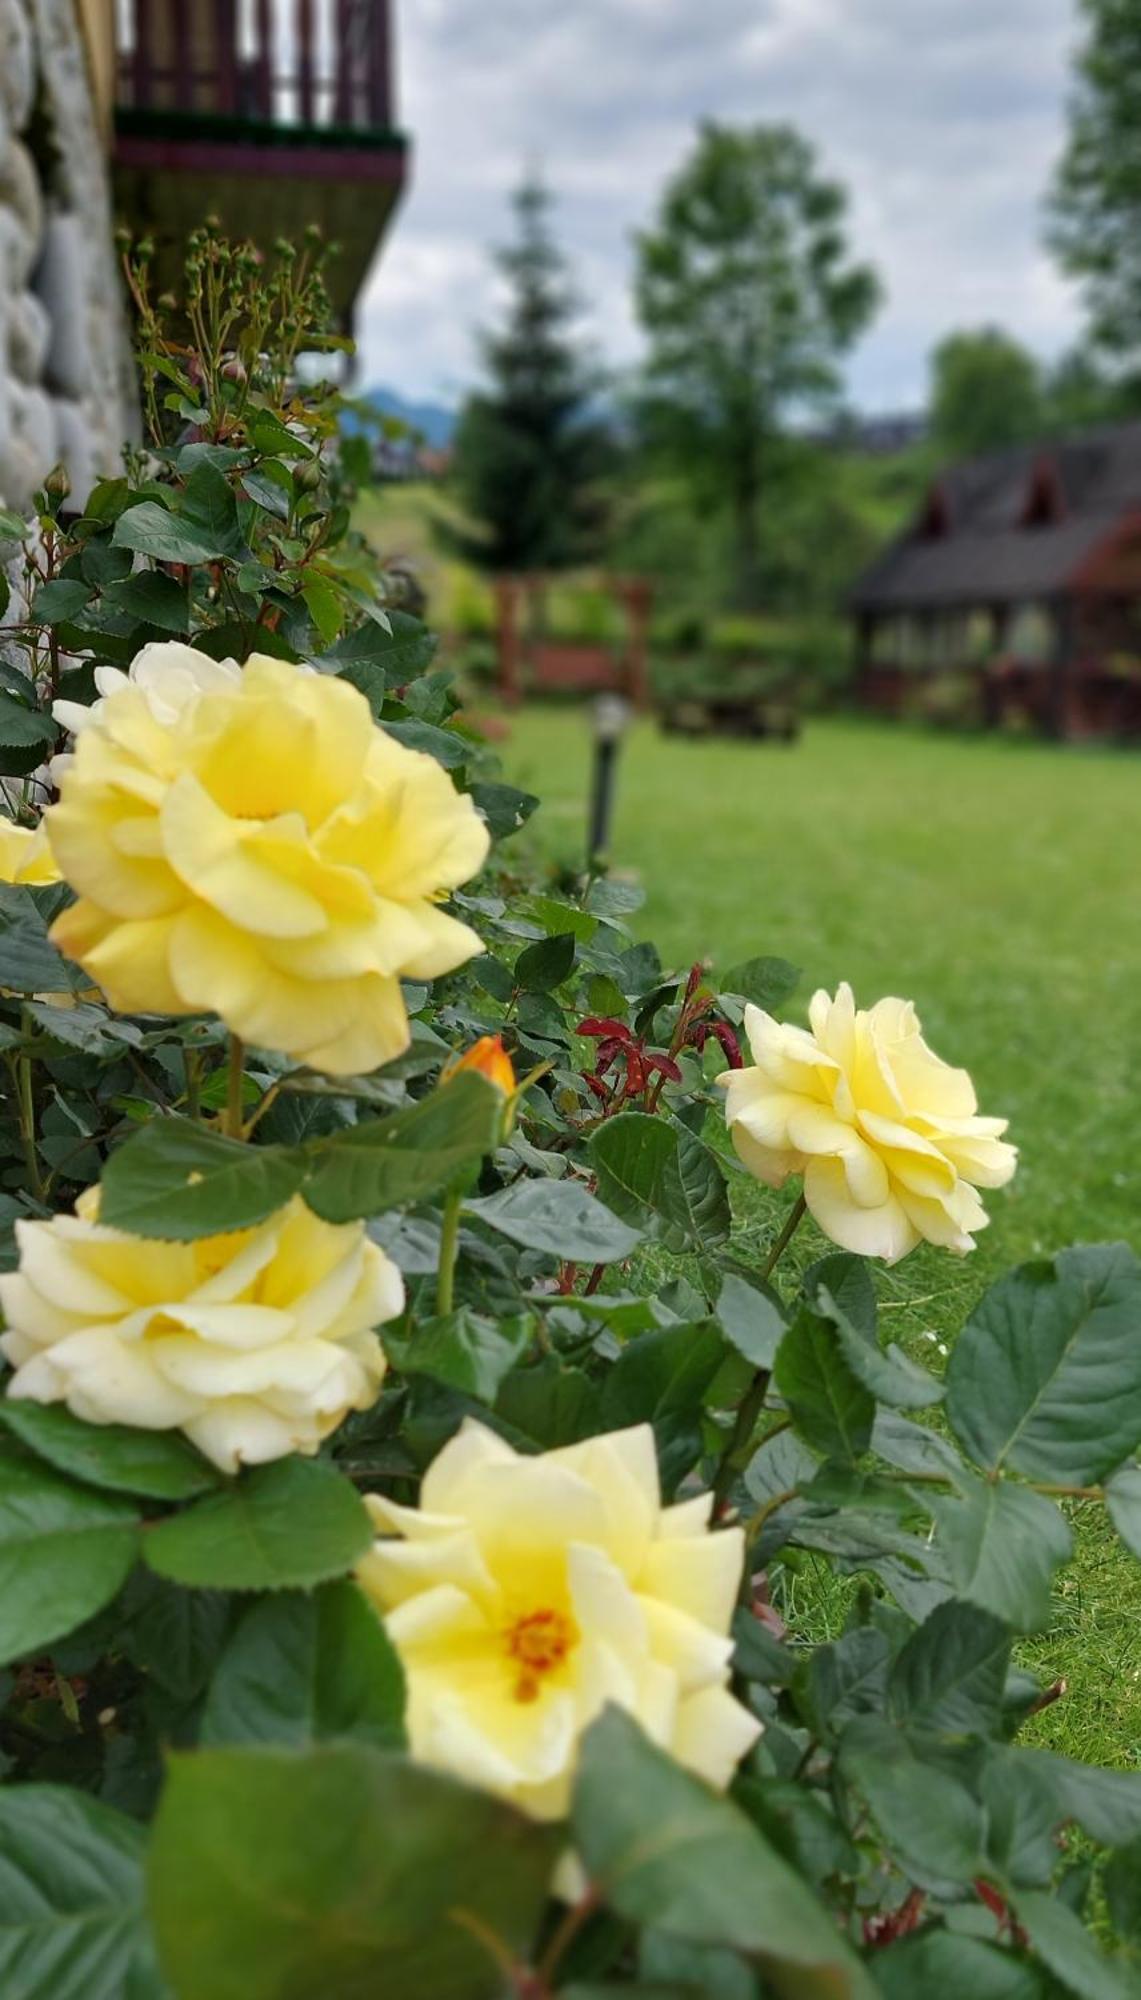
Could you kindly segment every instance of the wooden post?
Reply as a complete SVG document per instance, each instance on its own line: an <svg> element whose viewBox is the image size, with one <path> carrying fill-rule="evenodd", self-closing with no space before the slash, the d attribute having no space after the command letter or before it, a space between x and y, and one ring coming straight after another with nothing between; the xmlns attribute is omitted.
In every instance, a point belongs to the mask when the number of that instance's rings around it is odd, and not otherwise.
<svg viewBox="0 0 1141 2000"><path fill-rule="evenodd" d="M257 0L255 20L257 49L252 68L255 81L256 114L261 120L272 121L274 114L275 78L274 45L271 0Z"/></svg>
<svg viewBox="0 0 1141 2000"><path fill-rule="evenodd" d="M300 120L303 125L310 126L314 123L314 74L313 70L314 38L313 0L298 0L298 107Z"/></svg>
<svg viewBox="0 0 1141 2000"><path fill-rule="evenodd" d="M343 127L352 123L352 77L355 55L353 28L353 0L337 0L334 49L335 81L333 104L333 123Z"/></svg>
<svg viewBox="0 0 1141 2000"><path fill-rule="evenodd" d="M134 43L131 66L132 102L135 107L148 107L152 101L152 22L149 8L139 0L133 9Z"/></svg>
<svg viewBox="0 0 1141 2000"><path fill-rule="evenodd" d="M393 123L390 60L390 12L387 0L372 0L368 30L369 84L367 99L369 128L378 131L390 129Z"/></svg>
<svg viewBox="0 0 1141 2000"><path fill-rule="evenodd" d="M499 694L506 705L513 706L517 704L521 696L518 614L519 596L517 579L512 576L503 575L496 579L498 676Z"/></svg>
<svg viewBox="0 0 1141 2000"><path fill-rule="evenodd" d="M627 690L630 701L639 710L645 709L650 701L649 656L649 625L652 600L652 585L644 578L627 579L620 587L628 622L628 635L626 661Z"/></svg>
<svg viewBox="0 0 1141 2000"><path fill-rule="evenodd" d="M173 100L179 110L194 109L197 81L191 46L189 0L173 0Z"/></svg>

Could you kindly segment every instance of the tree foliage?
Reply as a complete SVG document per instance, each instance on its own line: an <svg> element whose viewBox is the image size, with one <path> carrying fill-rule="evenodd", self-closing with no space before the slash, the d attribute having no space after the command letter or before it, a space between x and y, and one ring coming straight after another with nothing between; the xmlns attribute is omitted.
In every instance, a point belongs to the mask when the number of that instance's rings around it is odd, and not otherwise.
<svg viewBox="0 0 1141 2000"><path fill-rule="evenodd" d="M454 442L458 490L483 533L467 540L467 553L492 570L520 571L566 567L597 554L603 519L598 483L610 457L609 442L594 405L599 385L574 334L577 309L564 258L551 231L551 196L540 182L528 179L515 194L516 241L499 252L497 262L508 289L507 311L502 327L481 336L487 385L468 398Z"/></svg>
<svg viewBox="0 0 1141 2000"><path fill-rule="evenodd" d="M1066 272L1081 283L1093 336L1098 345L1136 372L1141 353L1141 153L1136 142L1141 123L1141 7L1136 0L1080 0L1084 34L1071 101L1068 143L1057 173L1052 196L1051 239Z"/></svg>
<svg viewBox="0 0 1141 2000"><path fill-rule="evenodd" d="M826 403L837 387L836 362L868 323L878 298L878 283L869 267L851 262L845 235L846 192L821 175L812 146L795 131L782 125L735 129L710 122L703 126L692 154L665 189L655 225L638 236L636 306L650 346L646 371L647 414L653 431L704 493L728 497L735 518L738 590L746 600L758 594L758 521L766 484L768 451L784 420Z"/></svg>
<svg viewBox="0 0 1141 2000"><path fill-rule="evenodd" d="M1039 367L1035 357L1008 333L990 325L977 330L957 332L945 337L932 352L930 418L934 441L941 452L951 458L967 457L1033 440L1042 430L1045 412Z"/></svg>

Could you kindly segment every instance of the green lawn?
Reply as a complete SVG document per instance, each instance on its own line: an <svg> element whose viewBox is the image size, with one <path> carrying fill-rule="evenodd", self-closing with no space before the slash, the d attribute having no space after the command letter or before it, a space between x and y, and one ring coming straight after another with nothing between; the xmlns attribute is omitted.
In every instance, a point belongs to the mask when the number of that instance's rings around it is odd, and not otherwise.
<svg viewBox="0 0 1141 2000"><path fill-rule="evenodd" d="M987 1198L993 1221L974 1256L961 1262L923 1249L880 1281L894 1333L928 1361L953 1334L976 1295L1009 1264L1078 1240L1141 1239L1141 755L921 735L865 722L814 721L797 747L669 740L641 723L623 748L612 850L615 868L640 878L649 896L637 924L675 964L705 955L722 967L759 952L779 953L804 967L803 989L788 1011L796 1019L810 990L848 977L863 1005L890 991L914 998L933 1047L974 1074L983 1111L1008 1115L1022 1161L1013 1186ZM1054 1629L1032 1651L1038 1670L1066 1676L1071 1693L1036 1725L1057 1747L1106 1761L1141 1763L1141 1568L1126 1560L1088 1508L1075 1517L1081 1558L1064 1585ZM580 859L589 763L588 725L582 712L547 708L513 716L503 750L506 775L543 796L534 836L553 860Z"/></svg>

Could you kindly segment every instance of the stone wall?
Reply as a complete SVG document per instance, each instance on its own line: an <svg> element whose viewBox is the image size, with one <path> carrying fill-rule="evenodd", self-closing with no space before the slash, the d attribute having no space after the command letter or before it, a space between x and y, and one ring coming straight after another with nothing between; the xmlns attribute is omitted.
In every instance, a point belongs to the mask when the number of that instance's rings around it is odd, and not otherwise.
<svg viewBox="0 0 1141 2000"><path fill-rule="evenodd" d="M71 477L73 501L81 506L95 476L118 468L124 438L137 433L138 421L125 316L113 240L105 140L94 104L87 55L74 0L0 0L0 504L24 510L52 467L63 461Z"/></svg>

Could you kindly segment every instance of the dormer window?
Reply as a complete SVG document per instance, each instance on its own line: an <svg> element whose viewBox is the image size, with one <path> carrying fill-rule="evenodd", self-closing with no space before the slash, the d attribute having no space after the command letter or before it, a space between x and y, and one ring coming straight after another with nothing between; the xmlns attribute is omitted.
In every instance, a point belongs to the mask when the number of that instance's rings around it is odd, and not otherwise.
<svg viewBox="0 0 1141 2000"><path fill-rule="evenodd" d="M1066 511L1064 497L1057 468L1052 460L1040 459L1033 468L1025 496L1019 526L1030 528L1056 525L1063 519Z"/></svg>
<svg viewBox="0 0 1141 2000"><path fill-rule="evenodd" d="M951 532L951 511L945 488L940 484L935 484L929 490L919 525L919 534L922 539L931 540L943 538Z"/></svg>

